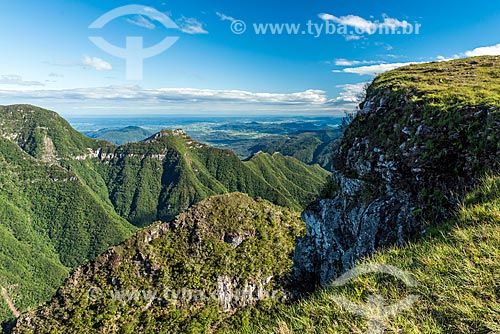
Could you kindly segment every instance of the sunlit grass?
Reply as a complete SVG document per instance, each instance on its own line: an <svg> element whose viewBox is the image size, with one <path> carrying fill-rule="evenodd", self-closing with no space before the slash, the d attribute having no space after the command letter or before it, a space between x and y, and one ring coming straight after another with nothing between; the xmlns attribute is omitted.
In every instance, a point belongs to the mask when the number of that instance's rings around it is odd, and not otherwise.
<svg viewBox="0 0 500 334"><path fill-rule="evenodd" d="M405 246L381 251L360 263L377 263L393 265L413 275L420 285L415 288L408 288L401 282L386 275L375 274L365 275L354 280L344 287L334 288L319 292L291 306L281 306L275 316L250 327L242 329L240 333L364 333L368 328L365 320L343 309L330 297L340 295L360 304L365 303L369 295L375 293L384 296L389 303L395 303L410 294L420 295L419 299L411 309L402 312L387 322L385 333L500 333L500 177L490 175L485 177L481 185L467 197L453 219L444 224L444 228L436 229L422 240Z"/></svg>

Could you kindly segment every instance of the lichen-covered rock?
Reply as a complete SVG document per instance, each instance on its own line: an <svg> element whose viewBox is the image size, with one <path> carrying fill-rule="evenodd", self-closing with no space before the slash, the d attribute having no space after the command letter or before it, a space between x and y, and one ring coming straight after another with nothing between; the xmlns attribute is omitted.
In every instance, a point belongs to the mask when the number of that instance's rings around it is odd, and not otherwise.
<svg viewBox="0 0 500 334"><path fill-rule="evenodd" d="M415 207L409 195L403 191L388 190L386 194L371 198L363 199L363 194L371 193L369 187L365 182L359 180L346 178L336 173L337 178L341 180L341 187L337 196L331 199L323 199L310 206L303 214L303 219L306 223L307 235L298 241L295 256L295 269L298 276L304 278L311 279L321 286L327 286L332 280L348 270L354 264L356 260L372 253L378 248L393 244L403 244L409 236L416 235L422 232L423 225L414 214Z"/></svg>

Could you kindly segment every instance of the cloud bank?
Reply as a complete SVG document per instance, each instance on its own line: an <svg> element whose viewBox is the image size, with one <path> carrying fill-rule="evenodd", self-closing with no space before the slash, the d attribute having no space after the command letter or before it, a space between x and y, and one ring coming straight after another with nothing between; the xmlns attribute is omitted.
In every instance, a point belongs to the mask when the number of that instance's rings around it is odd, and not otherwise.
<svg viewBox="0 0 500 334"><path fill-rule="evenodd" d="M100 58L95 57L91 57L87 55L84 55L82 59L82 65L85 67L89 67L94 69L98 71L109 71L113 69L112 65L109 63Z"/></svg>
<svg viewBox="0 0 500 334"><path fill-rule="evenodd" d="M62 99L85 100L91 99L102 100L134 100L146 102L177 102L181 101L190 103L207 102L213 101L218 102L245 103L279 104L284 105L309 105L307 104L319 105L323 104L327 101L326 92L321 90L308 90L301 92L285 94L267 93L256 93L238 90L216 90L184 88L174 88L144 89L139 86L108 86L108 87L49 90L33 90L18 92L19 91L0 90L0 96L15 96L34 99Z"/></svg>

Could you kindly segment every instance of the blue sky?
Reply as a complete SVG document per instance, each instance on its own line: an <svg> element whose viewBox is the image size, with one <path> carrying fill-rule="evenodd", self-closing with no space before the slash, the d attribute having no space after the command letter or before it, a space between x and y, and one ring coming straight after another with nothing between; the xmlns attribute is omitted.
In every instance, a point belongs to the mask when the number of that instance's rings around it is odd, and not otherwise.
<svg viewBox="0 0 500 334"><path fill-rule="evenodd" d="M240 1L202 0L133 2L113 0L50 0L42 3L34 0L19 0L15 2L0 1L1 21L0 104L31 103L55 110L65 115L110 114L249 114L342 114L344 110L352 109L363 84L372 80L375 74L407 63L433 61L483 54L500 54L500 2L479 0L473 3L458 1L353 1L337 0L287 1L268 0ZM180 38L169 50L144 61L142 80L127 80L125 61L102 50L89 40L89 36L101 36L113 45L124 48L126 36L143 36L145 48L154 45L169 35ZM158 17L135 14L116 18L100 30L89 29L89 25L102 15L114 9L131 4L151 8L170 17L178 29L164 27ZM300 25L296 33L258 34L254 28L267 23ZM246 23L246 32L236 35L231 28L240 20ZM346 33L326 34L326 25L347 29ZM366 33L371 29L377 31L383 28L394 28L394 34ZM415 29L418 24L419 34L403 34L403 29Z"/></svg>

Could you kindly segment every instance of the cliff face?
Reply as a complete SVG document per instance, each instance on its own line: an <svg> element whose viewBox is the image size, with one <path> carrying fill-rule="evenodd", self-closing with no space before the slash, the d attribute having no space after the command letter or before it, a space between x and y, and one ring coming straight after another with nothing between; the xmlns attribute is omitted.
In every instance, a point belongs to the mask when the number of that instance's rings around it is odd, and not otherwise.
<svg viewBox="0 0 500 334"><path fill-rule="evenodd" d="M261 154L244 163L233 152L210 147L195 141L181 130L160 132L143 142L119 146L86 137L75 130L63 119L54 112L29 105L0 106L0 287L13 287L8 292L17 309L23 312L49 299L71 269L96 256L130 237L136 229L131 223L141 227L158 220L169 221L182 211L210 196L242 190L252 197L261 197L290 208L301 209L318 193L329 173L316 166L308 166L295 159L278 155ZM13 317L12 310L0 294L0 325ZM222 286L229 281L222 276Z"/></svg>
<svg viewBox="0 0 500 334"><path fill-rule="evenodd" d="M410 66L380 75L368 89L366 99L361 105L357 116L349 126L334 153L330 196L311 205L303 214L307 227L307 235L298 242L295 257L295 272L304 279L312 279L324 286L351 267L359 258L370 254L378 249L403 243L424 233L426 224L439 224L486 172L498 170L500 131L499 97L500 77L500 57L481 57L454 61Z"/></svg>
<svg viewBox="0 0 500 334"><path fill-rule="evenodd" d="M392 189L383 194L364 200L359 197L371 191L373 184L355 179L346 178L343 174L337 173L334 178L342 185L335 197L331 199L323 199L310 206L303 214L303 219L306 223L307 231L307 236L298 240L295 258L297 274L308 280L312 280L323 286L327 286L333 278L337 277L348 270L358 259L372 253L377 249L394 244L403 244L409 237L417 235L423 232L422 220L414 215L416 205L409 194L402 190Z"/></svg>

